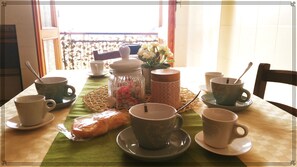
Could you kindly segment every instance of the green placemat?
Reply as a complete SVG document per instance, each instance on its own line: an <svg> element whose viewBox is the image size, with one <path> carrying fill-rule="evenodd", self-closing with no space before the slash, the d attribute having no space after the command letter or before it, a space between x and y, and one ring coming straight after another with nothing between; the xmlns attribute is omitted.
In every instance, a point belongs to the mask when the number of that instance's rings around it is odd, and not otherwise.
<svg viewBox="0 0 297 167"><path fill-rule="evenodd" d="M194 136L202 129L202 124L200 116L192 110L190 110L182 113L184 120L183 129L191 136L192 142L188 150L179 157L163 162L155 162L145 163L134 159L123 152L117 145L115 140L118 133L126 127L122 127L118 129L110 131L110 132L102 136L97 137L87 141L77 142L70 141L60 133L56 137L42 163L42 166L115 166L119 167L124 166L194 166L245 166L238 157L234 157L217 155L209 152L200 147L194 140ZM107 84L107 78L95 79L89 78L86 83L81 93L72 107L70 112L65 122L66 127L70 128L74 118L78 116L86 115L92 113L86 109L82 101L82 97L91 91L99 87Z"/></svg>

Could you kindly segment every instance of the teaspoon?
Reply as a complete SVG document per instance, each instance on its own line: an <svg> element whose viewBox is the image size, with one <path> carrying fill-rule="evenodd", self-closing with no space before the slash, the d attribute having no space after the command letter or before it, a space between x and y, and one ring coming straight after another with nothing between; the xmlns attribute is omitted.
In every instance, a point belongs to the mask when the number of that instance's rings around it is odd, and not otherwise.
<svg viewBox="0 0 297 167"><path fill-rule="evenodd" d="M251 61L248 65L248 66L243 73L239 78L235 80L234 84L236 84L241 78L250 68L253 64Z"/></svg>
<svg viewBox="0 0 297 167"><path fill-rule="evenodd" d="M31 65L29 61L26 61L26 65L29 70L36 76L41 83L43 83L43 82L39 76L35 71Z"/></svg>
<svg viewBox="0 0 297 167"><path fill-rule="evenodd" d="M201 89L196 96L190 101L181 107L177 109L177 113L178 113L183 109L193 102L199 95L201 91Z"/></svg>

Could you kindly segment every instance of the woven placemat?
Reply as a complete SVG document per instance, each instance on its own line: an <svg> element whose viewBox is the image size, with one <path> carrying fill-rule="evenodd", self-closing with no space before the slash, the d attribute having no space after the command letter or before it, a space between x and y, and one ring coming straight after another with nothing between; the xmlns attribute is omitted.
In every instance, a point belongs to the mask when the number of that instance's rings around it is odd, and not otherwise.
<svg viewBox="0 0 297 167"><path fill-rule="evenodd" d="M111 106L109 106L108 95L108 86L106 85L93 90L86 94L83 98L83 102L85 106L93 112L101 112L111 108ZM189 101L193 99L195 96L195 94L186 88L181 88L180 93L181 103L180 107L181 106L185 104ZM199 102L198 98L195 100L188 106L179 112L184 112L190 109L191 109L195 110L198 106L198 102ZM150 102L150 95L146 95L145 97L145 101L148 102Z"/></svg>

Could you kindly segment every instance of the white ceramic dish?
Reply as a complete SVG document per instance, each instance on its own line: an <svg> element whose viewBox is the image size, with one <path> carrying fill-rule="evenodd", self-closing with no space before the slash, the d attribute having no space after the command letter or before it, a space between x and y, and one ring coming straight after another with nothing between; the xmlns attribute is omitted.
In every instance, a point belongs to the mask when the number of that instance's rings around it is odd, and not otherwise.
<svg viewBox="0 0 297 167"><path fill-rule="evenodd" d="M214 107L227 109L235 112L241 111L246 109L253 103L251 99L246 102L236 102L235 106L226 106L217 104L215 99L212 93L207 93L209 94L205 94L201 96L202 101L210 108Z"/></svg>
<svg viewBox="0 0 297 167"><path fill-rule="evenodd" d="M235 139L232 143L228 145L228 147L220 149L214 148L204 143L204 139L203 130L195 135L195 142L203 148L211 152L222 155L231 156L235 156L243 154L247 152L252 148L252 144L250 140L246 137Z"/></svg>
<svg viewBox="0 0 297 167"><path fill-rule="evenodd" d="M45 117L42 122L43 123L37 124L39 125L29 126L22 126L21 124L18 116L13 117L6 122L6 126L7 126L13 129L22 130L30 130L34 129L39 128L48 124L53 121L55 117L54 116L52 113L47 113Z"/></svg>
<svg viewBox="0 0 297 167"><path fill-rule="evenodd" d="M183 130L179 130L174 132L171 136L170 138L169 145L162 149L154 150L150 150L140 147L135 136L133 132L132 127L128 127L119 133L116 139L116 142L121 149L126 153L136 159L138 159L144 161L163 161L171 159L177 157L188 149L191 143L191 139L189 135Z"/></svg>

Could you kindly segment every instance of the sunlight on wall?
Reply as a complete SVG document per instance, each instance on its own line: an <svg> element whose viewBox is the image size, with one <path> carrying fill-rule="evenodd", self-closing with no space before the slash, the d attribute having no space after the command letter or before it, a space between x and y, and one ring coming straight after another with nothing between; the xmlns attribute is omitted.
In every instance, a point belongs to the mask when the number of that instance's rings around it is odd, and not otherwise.
<svg viewBox="0 0 297 167"><path fill-rule="evenodd" d="M236 78L242 73L251 60L254 64L250 71L244 77L245 87L252 92L255 80L258 64L263 62L271 64L271 68L292 70L293 65L297 63L292 61L292 7L288 1L287 4L275 5L219 5L208 14L208 10L212 5L190 6L184 6L176 9L183 14L176 19L179 19L188 17L187 24L182 20L177 20L177 29L176 34L180 34L180 30L186 30L188 33L182 32L184 36L177 35L175 53L176 58L178 61L174 64L177 66L192 66L201 67L203 71L210 71L217 70L222 72L227 76ZM270 99L282 100L286 103L292 103L292 89L282 89L280 93L272 93L264 96ZM272 86L273 92L280 88L279 86ZM284 97L274 95L285 92ZM178 27L184 25L188 25L189 29ZM215 11L215 15L210 15L213 11ZM190 10L197 7L197 10Z"/></svg>
<svg viewBox="0 0 297 167"><path fill-rule="evenodd" d="M216 65L217 59L218 40L219 36L220 10L220 5L205 6L189 5L187 6L178 7L176 16L177 16L176 36L175 45L175 57L176 61L175 66L189 66L193 67L198 66L204 69L211 71L216 71L217 69Z"/></svg>

